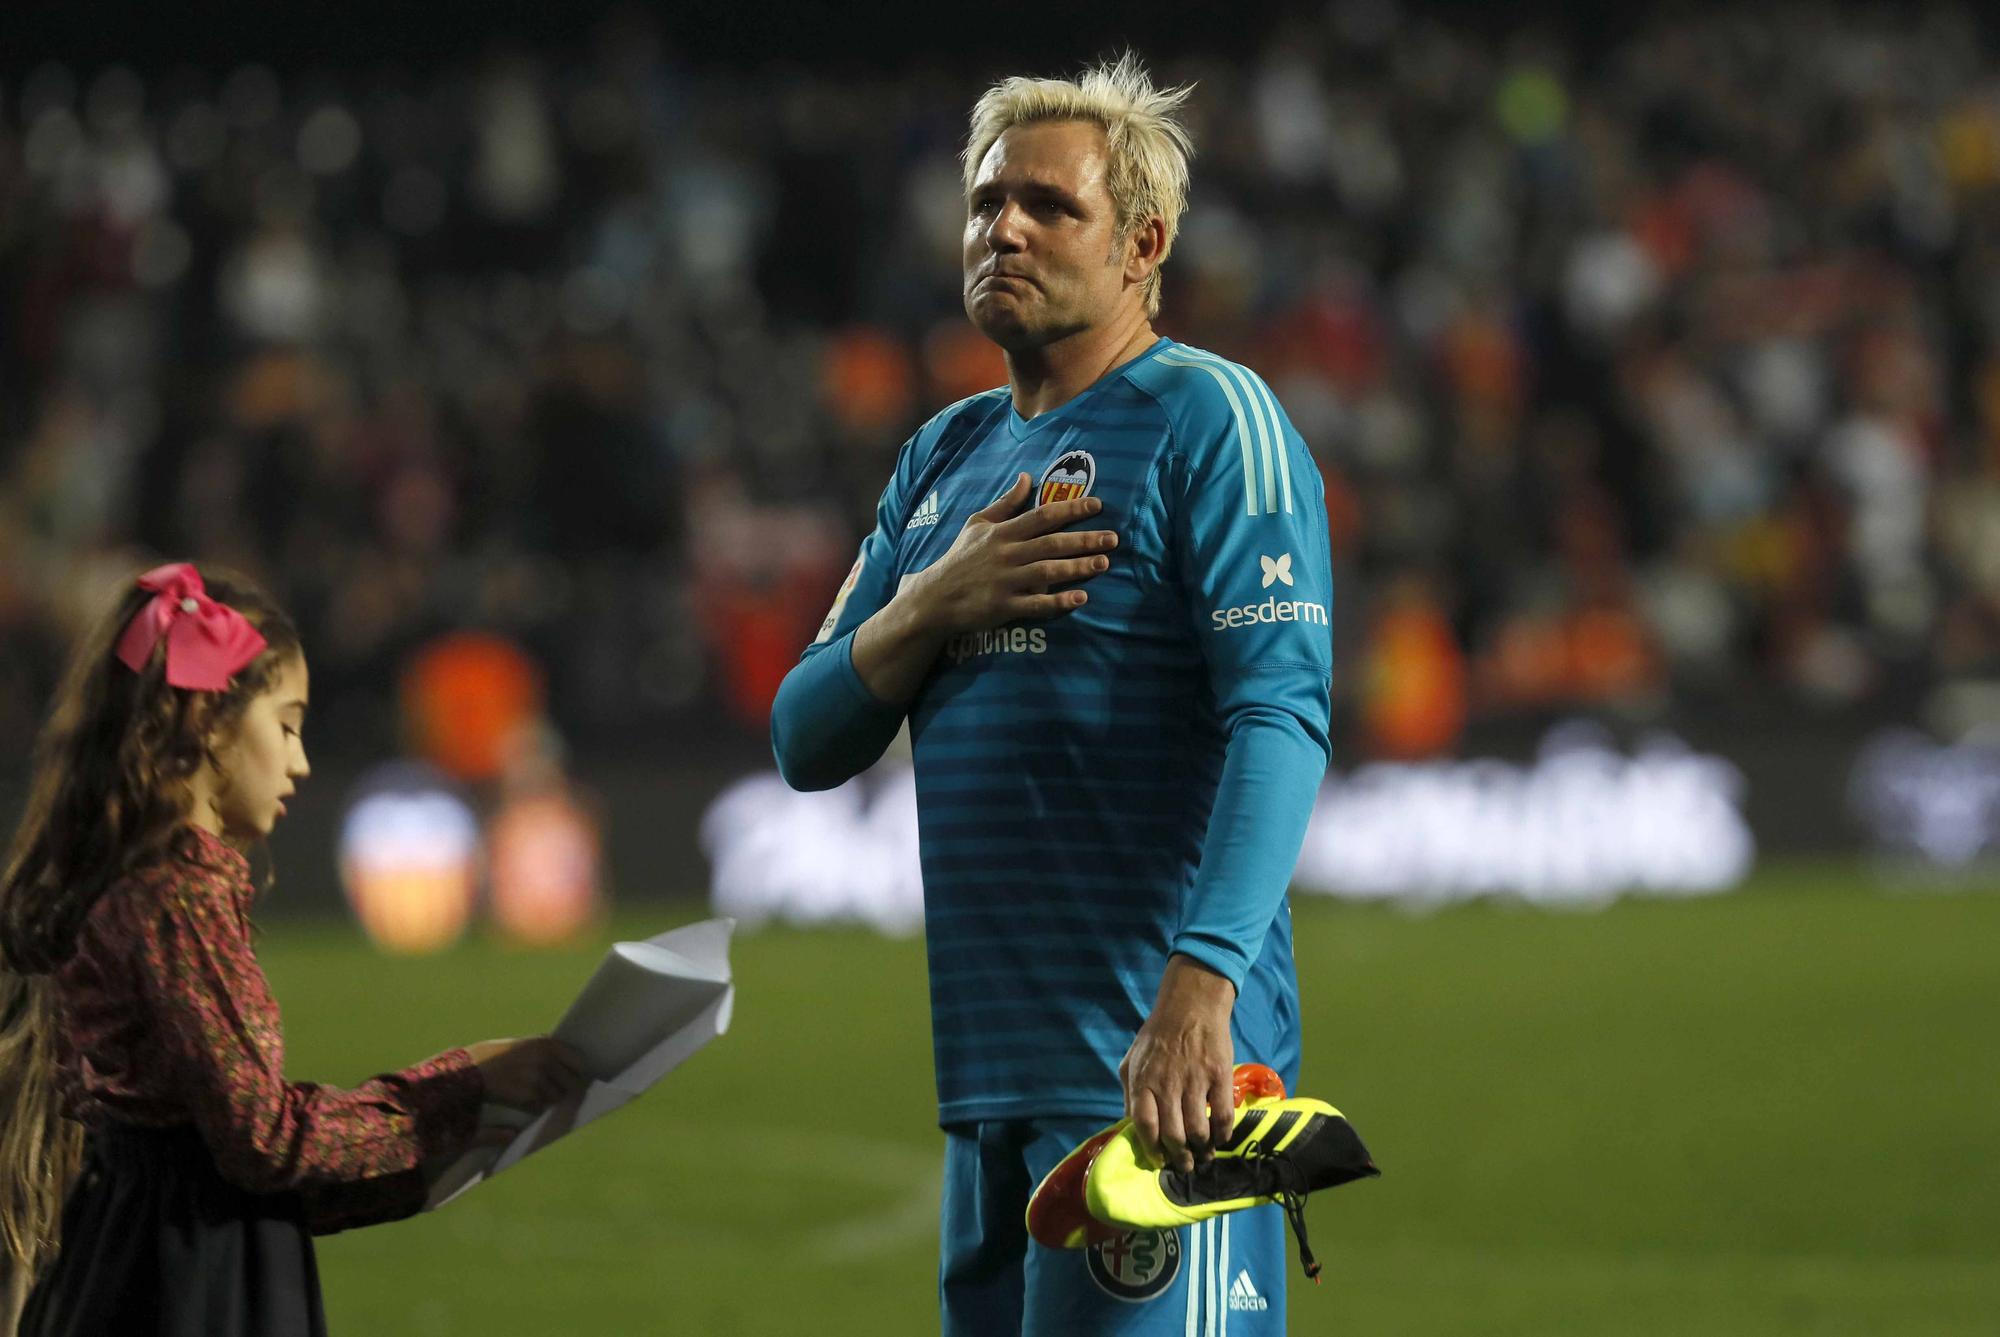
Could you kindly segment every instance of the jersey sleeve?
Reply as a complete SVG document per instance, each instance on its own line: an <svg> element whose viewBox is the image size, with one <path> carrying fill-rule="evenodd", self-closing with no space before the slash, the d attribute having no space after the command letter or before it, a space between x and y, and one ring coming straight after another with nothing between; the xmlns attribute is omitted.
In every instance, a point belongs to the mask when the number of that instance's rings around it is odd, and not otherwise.
<svg viewBox="0 0 2000 1337"><path fill-rule="evenodd" d="M895 595L896 545L907 518L909 498L930 432L927 427L903 446L895 471L877 503L875 526L863 543L816 637L782 683L773 703L771 725L773 752L780 774L794 789L817 790L835 787L878 761L900 727L904 710L874 698L853 667L851 655L855 631Z"/></svg>
<svg viewBox="0 0 2000 1337"><path fill-rule="evenodd" d="M1219 359L1187 353L1182 364L1188 394L1175 417L1176 449L1168 480L1175 516L1172 534L1175 563L1228 747L1198 870L1171 947L1241 984L1284 900L1329 755L1332 603L1330 549L1322 483L1309 452L1261 378Z"/></svg>

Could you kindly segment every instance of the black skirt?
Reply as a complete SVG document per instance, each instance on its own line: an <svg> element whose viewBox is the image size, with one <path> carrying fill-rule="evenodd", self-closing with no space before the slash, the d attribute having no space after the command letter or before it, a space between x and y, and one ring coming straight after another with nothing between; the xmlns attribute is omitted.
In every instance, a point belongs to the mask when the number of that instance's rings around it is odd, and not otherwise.
<svg viewBox="0 0 2000 1337"><path fill-rule="evenodd" d="M82 1170L64 1205L60 1250L27 1301L19 1329L20 1337L148 1337L324 1337L326 1329L312 1241L297 1194L257 1195L223 1181L197 1130L120 1128L89 1133Z"/></svg>

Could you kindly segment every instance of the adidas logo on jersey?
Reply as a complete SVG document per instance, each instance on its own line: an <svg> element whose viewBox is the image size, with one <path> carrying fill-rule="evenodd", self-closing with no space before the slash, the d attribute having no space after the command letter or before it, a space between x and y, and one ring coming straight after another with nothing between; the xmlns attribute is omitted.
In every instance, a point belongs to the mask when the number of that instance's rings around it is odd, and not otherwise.
<svg viewBox="0 0 2000 1337"><path fill-rule="evenodd" d="M1252 1283L1246 1269L1240 1271L1230 1287L1228 1295L1228 1308L1232 1311L1264 1312L1268 1309L1268 1300L1259 1293Z"/></svg>
<svg viewBox="0 0 2000 1337"><path fill-rule="evenodd" d="M937 525L941 517L938 493L933 489L906 523L906 531Z"/></svg>

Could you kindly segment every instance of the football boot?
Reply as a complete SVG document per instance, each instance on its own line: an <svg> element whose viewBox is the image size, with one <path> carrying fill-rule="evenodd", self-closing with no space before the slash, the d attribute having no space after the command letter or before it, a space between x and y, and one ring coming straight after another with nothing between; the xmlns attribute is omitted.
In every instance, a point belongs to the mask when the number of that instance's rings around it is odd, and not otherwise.
<svg viewBox="0 0 2000 1337"><path fill-rule="evenodd" d="M1084 1183L1092 1162L1105 1145L1130 1123L1121 1120L1091 1136L1065 1156L1041 1181L1027 1207L1026 1222L1031 1237L1048 1248L1078 1249L1114 1238L1128 1228L1110 1225L1091 1216L1085 1204ZM1284 1084L1279 1075L1265 1064L1237 1064L1232 1075L1235 1107L1239 1110L1253 1101L1284 1098Z"/></svg>
<svg viewBox="0 0 2000 1337"><path fill-rule="evenodd" d="M1213 1158L1189 1172L1164 1167L1147 1157L1134 1128L1111 1129L1092 1157L1084 1177L1084 1205L1091 1219L1123 1229L1172 1229L1273 1202L1280 1204L1297 1239L1306 1275L1317 1281L1321 1269L1308 1244L1303 1208L1310 1193L1380 1174L1352 1126L1338 1110L1324 1101L1300 1097L1255 1100L1237 1110L1229 1139L1215 1148Z"/></svg>

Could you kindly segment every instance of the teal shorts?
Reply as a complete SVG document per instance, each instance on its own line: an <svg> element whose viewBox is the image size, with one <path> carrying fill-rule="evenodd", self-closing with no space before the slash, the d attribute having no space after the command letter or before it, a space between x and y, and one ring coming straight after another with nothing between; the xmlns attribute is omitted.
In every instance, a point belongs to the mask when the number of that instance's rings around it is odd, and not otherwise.
<svg viewBox="0 0 2000 1337"><path fill-rule="evenodd" d="M1100 1118L1050 1118L947 1126L939 1283L944 1337L1272 1337L1285 1331L1286 1276L1291 1252L1283 1215L1275 1205L1234 1213L1176 1231L1139 1231L1084 1250L1049 1250L1029 1239L1024 1219L1028 1199L1045 1174L1075 1146L1109 1122Z"/></svg>

